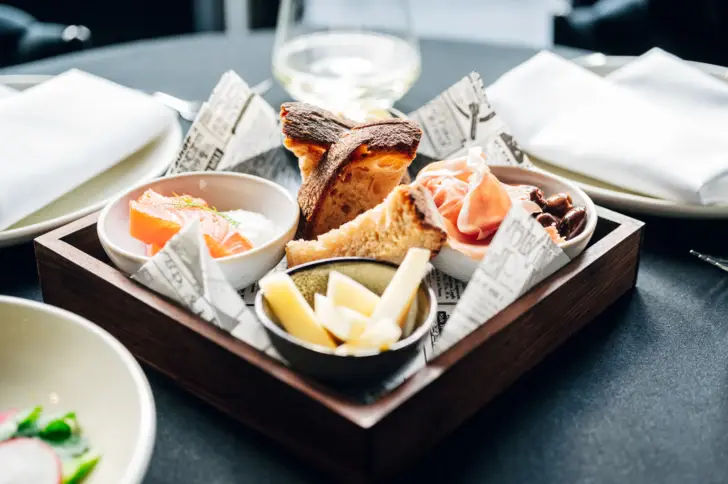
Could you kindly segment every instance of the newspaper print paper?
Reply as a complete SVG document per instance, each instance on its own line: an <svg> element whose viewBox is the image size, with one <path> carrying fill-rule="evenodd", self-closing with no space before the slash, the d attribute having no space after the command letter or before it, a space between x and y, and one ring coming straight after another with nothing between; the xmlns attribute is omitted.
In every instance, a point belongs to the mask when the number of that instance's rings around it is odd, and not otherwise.
<svg viewBox="0 0 728 484"><path fill-rule="evenodd" d="M418 157L410 168L411 173L416 173L431 161L464 156L471 146L482 146L487 156L489 164L503 164L527 167L533 166L526 154L522 151L488 101L480 74L472 72L425 105L408 116L418 122L424 131L418 150Z"/></svg>
<svg viewBox="0 0 728 484"><path fill-rule="evenodd" d="M167 175L195 171L235 171L273 179L294 194L300 185L300 175L296 164L291 162L281 144L281 132L278 119L278 113L257 94L233 71L228 71L222 76L207 102L203 104L198 115L190 128L175 162L168 170Z"/></svg>
<svg viewBox="0 0 728 484"><path fill-rule="evenodd" d="M569 259L552 241L540 225L521 206L513 206L493 240L488 252L468 285L436 270L430 272L426 279L436 293L438 304L436 321L420 355L390 378L373 388L361 388L346 392L354 399L367 403L395 388L420 369L565 264ZM248 85L233 72L227 72L222 78L190 129L177 160L168 173L209 170L243 171L272 179L295 192L301 183L295 164L281 170L281 164L290 163L281 153L280 131L275 110L250 91ZM207 250L196 223L181 231L132 278L149 288L179 303L204 319L268 355L285 363L275 351L254 313L253 307L258 288L257 283L237 293L225 280L221 271ZM489 104L479 75L473 72L411 115L424 129L419 153L431 158L440 159L465 155L470 147L483 145L489 164L531 166L530 162L514 141ZM284 259L273 271L287 269Z"/></svg>

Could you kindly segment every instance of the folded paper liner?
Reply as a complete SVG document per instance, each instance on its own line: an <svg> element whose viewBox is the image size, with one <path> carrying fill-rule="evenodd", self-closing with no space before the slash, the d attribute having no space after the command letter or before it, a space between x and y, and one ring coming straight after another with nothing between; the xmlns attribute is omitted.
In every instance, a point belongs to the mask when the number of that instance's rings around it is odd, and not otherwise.
<svg viewBox="0 0 728 484"><path fill-rule="evenodd" d="M514 205L500 226L487 253L467 285L436 270L427 275L427 281L435 291L438 303L436 322L419 355L393 375L373 386L346 389L345 393L354 400L364 403L371 402L392 390L524 294L532 287L570 261L539 223L519 205ZM282 363L287 364L275 350L253 311L257 283L237 293L225 279L221 270L207 249L198 222L186 226L131 278L153 291L178 303L211 324ZM258 96L252 93L245 82L231 71L224 75L190 130L179 157L170 172L230 169L259 173L266 167L260 161L287 163L283 158L276 112ZM479 75L473 73L460 81L411 116L423 125L424 157L443 158L464 153L470 146L483 145L492 164L531 166L528 158L522 153L488 103ZM248 137L236 125L256 124L256 143L248 144L242 141ZM284 259L273 271L286 269ZM292 177L284 180L294 186ZM257 117L257 123L252 123L250 116Z"/></svg>

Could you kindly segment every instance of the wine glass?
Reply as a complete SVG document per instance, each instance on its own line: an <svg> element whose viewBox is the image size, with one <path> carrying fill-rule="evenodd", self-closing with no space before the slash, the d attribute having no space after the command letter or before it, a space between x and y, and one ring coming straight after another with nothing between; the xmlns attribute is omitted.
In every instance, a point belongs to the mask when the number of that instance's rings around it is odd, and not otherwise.
<svg viewBox="0 0 728 484"><path fill-rule="evenodd" d="M370 0L366 2L334 0L306 0L302 15L298 15L297 0L281 0L272 61L274 76L295 100L307 102L344 115L355 120L364 120L376 111L387 110L408 91L420 74L421 64L419 46L412 29L409 0Z"/></svg>

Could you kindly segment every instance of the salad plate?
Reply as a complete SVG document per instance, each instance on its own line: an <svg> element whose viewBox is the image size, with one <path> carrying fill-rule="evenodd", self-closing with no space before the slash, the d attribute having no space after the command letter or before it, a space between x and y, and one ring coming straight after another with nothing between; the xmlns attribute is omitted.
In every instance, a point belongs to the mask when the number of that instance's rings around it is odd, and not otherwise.
<svg viewBox="0 0 728 484"><path fill-rule="evenodd" d="M35 413L39 423L47 416L65 416L74 421L75 431L88 440L88 451L98 457L98 462L84 480L70 482L81 484L140 484L145 475L153 449L156 430L156 417L154 401L148 381L134 357L109 333L76 314L49 305L0 295L0 380L0 429L6 430L10 414L25 415L17 418L18 422L34 420L27 415ZM29 440L15 437L15 441L4 432L0 439L3 450L0 460L11 465L15 472L28 472L20 469L22 462L11 462L9 450ZM65 455L63 447L53 447L65 471L76 454ZM38 452L13 451L13 455L31 455L31 465L41 466ZM40 484L45 484L48 473L44 473ZM54 445L50 438L42 438L50 446ZM53 483L70 481L51 479ZM41 479L33 474L34 482Z"/></svg>
<svg viewBox="0 0 728 484"><path fill-rule="evenodd" d="M162 175L175 158L183 137L181 126L175 121L166 128L161 136L131 156L34 213L5 230L0 231L0 247L10 246L24 243L46 232L101 209L107 201L119 195L135 185ZM2 75L0 79L0 85L16 91L21 91L48 80L51 76L34 75L30 76L16 75Z"/></svg>
<svg viewBox="0 0 728 484"><path fill-rule="evenodd" d="M615 209L637 214L642 214L663 217L695 219L728 219L728 205L696 205L670 201L651 197L632 192L552 165L531 156L532 160L538 169L564 178L573 182L582 189L597 203ZM572 60L577 64L601 76L606 76L636 59L634 56L608 56L601 54L589 54ZM687 61L688 64L712 76L728 82L728 68L699 62Z"/></svg>

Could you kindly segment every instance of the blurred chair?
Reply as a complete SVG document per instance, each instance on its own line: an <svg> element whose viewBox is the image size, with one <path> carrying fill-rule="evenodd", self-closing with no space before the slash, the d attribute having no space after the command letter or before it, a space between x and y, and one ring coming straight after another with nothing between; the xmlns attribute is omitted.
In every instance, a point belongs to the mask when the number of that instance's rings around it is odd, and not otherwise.
<svg viewBox="0 0 728 484"><path fill-rule="evenodd" d="M573 0L571 12L554 17L554 44L596 51L614 55L631 55L643 52L654 45L654 36L648 12L648 0Z"/></svg>
<svg viewBox="0 0 728 484"><path fill-rule="evenodd" d="M554 18L554 44L591 50L613 55L639 55L653 47L660 47L685 59L727 65L728 58L728 0L572 0L572 11Z"/></svg>
<svg viewBox="0 0 728 484"><path fill-rule="evenodd" d="M7 5L0 5L0 67L21 63L76 51L87 48L91 45L91 33L88 28L81 25L65 25L40 22L26 12Z"/></svg>
<svg viewBox="0 0 728 484"><path fill-rule="evenodd" d="M247 0L248 14L248 28L252 30L267 28L274 28L276 25L280 2L280 0ZM305 0L295 0L296 17L299 18L302 14Z"/></svg>

